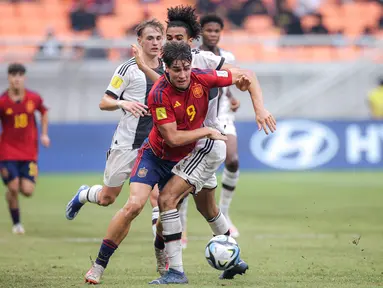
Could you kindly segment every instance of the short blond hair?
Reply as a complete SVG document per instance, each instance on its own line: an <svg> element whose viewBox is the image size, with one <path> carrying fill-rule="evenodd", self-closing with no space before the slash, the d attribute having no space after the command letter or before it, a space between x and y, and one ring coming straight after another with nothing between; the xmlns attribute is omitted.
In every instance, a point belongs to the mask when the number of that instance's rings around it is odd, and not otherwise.
<svg viewBox="0 0 383 288"><path fill-rule="evenodd" d="M161 34L164 34L164 27L162 23L156 19L152 19L150 20L146 20L141 22L136 28L136 33L138 37L142 36L142 34L145 28L150 27L152 27L161 32Z"/></svg>

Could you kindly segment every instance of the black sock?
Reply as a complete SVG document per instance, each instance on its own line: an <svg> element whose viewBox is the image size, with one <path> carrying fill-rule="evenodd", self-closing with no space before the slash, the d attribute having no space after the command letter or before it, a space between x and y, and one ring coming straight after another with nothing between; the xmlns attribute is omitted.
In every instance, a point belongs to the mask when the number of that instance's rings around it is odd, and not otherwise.
<svg viewBox="0 0 383 288"><path fill-rule="evenodd" d="M161 250L165 249L165 243L163 237L161 237L157 232L155 240L154 245L156 248Z"/></svg>
<svg viewBox="0 0 383 288"><path fill-rule="evenodd" d="M20 215L19 208L15 208L17 209L9 209L10 211L11 216L13 223L13 225L19 224L20 222Z"/></svg>

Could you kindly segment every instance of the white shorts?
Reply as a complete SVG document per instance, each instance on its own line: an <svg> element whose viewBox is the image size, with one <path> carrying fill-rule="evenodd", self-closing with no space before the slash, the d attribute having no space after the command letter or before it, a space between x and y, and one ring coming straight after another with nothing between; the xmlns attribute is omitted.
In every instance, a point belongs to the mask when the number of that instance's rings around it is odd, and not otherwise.
<svg viewBox="0 0 383 288"><path fill-rule="evenodd" d="M217 179L215 173L223 162L225 161L226 155L226 144L224 141L207 139L200 139L197 143L193 151L186 157L176 164L172 170L172 172L182 178L195 187L194 193L197 193L204 188L212 189L217 187Z"/></svg>
<svg viewBox="0 0 383 288"><path fill-rule="evenodd" d="M224 118L219 118L221 125L224 126L224 131L226 135L230 135L237 136L236 129L234 122L235 121L231 118L233 117L226 117Z"/></svg>
<svg viewBox="0 0 383 288"><path fill-rule="evenodd" d="M138 153L138 149L111 149L108 151L106 165L104 173L104 184L109 187L118 187L123 185L125 181L129 178L136 159Z"/></svg>

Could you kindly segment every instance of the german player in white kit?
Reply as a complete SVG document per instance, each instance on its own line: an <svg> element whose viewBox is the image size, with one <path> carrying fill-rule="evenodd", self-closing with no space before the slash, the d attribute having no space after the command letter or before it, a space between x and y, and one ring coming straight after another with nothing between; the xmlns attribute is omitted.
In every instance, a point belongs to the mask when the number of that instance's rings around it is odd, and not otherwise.
<svg viewBox="0 0 383 288"><path fill-rule="evenodd" d="M222 177L222 185L219 204L221 212L224 214L230 226L231 236L237 238L239 235L238 229L233 224L229 216L229 208L239 177L239 166L237 144L237 136L234 122L235 118L235 112L238 108L240 103L233 95L231 92L232 87L225 87L219 90L219 96L218 117L220 121L225 128L225 134L228 139L226 142L226 156L225 165ZM207 15L200 18L200 22L202 29L202 44L199 49L206 51L210 51L216 55L224 57L227 63L234 65L235 63L235 57L232 53L217 46L219 42L224 25L223 19L216 15Z"/></svg>
<svg viewBox="0 0 383 288"><path fill-rule="evenodd" d="M150 115L147 115L147 96L153 84L153 83L138 67L133 57L116 68L109 85L99 105L101 110L110 111L121 109L122 113L119 123L115 131L109 151L107 153L107 159L104 174L104 185L94 185L90 187L86 185L81 186L76 194L67 206L66 213L67 220L73 220L83 205L88 202L97 204L103 206L107 206L113 203L120 193L125 182L129 177L140 146L147 137L152 127L152 119ZM164 28L160 22L154 19L142 22L137 28L137 32L138 42L143 50L143 56L149 64L150 69L160 74L164 74L164 65L159 57L162 47ZM154 221L158 218L158 209L157 205L158 189L154 188L152 195L154 196L152 201Z"/></svg>

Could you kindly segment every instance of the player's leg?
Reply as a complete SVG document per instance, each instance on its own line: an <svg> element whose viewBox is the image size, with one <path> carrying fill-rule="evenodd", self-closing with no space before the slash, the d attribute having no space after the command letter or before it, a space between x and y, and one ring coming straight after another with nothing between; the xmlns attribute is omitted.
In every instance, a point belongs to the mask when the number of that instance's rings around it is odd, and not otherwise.
<svg viewBox="0 0 383 288"><path fill-rule="evenodd" d="M148 200L152 187L148 185L140 183L131 183L130 188L130 195L128 200L121 210L119 210L112 219L107 229L107 231L100 248L95 263L87 273L85 277L86 282L98 284L104 271L108 264L110 258L118 247L128 234L130 229L131 223L140 213L144 207L147 200Z"/></svg>
<svg viewBox="0 0 383 288"><path fill-rule="evenodd" d="M7 188L6 195L6 199L8 206L13 225L12 232L15 234L23 234L25 232L20 220L20 211L19 207L18 194L20 190L20 185L19 170L16 161L2 161L0 164L0 171L2 179Z"/></svg>
<svg viewBox="0 0 383 288"><path fill-rule="evenodd" d="M75 195L67 205L66 216L68 220L73 220L82 207L86 202L97 204L101 206L108 206L114 202L121 192L124 182L129 178L133 163L137 155L137 149L133 150L121 149L113 149L108 152L106 165L104 175L104 185L94 185L91 187L84 185L80 187Z"/></svg>
<svg viewBox="0 0 383 288"><path fill-rule="evenodd" d="M181 237L182 248L185 249L187 248L187 242L188 244L187 235L187 219L188 201L189 197L186 197L180 206L179 212L182 226L182 239Z"/></svg>
<svg viewBox="0 0 383 288"><path fill-rule="evenodd" d="M32 161L22 161L24 162L19 162L20 164L20 191L23 195L27 197L31 197L35 189L35 185L38 175L38 167L36 162Z"/></svg>
<svg viewBox="0 0 383 288"><path fill-rule="evenodd" d="M174 174L178 175L195 187L195 197L197 208L208 222L212 230L214 235L224 234L229 235L229 225L224 215L219 210L215 201L215 188L217 185L217 180L215 174L220 165L224 162L226 153L226 143L222 141L201 140L196 144L196 149L192 152L191 156L182 161L179 162L172 171ZM242 274L249 268L245 262L241 261L239 265L229 275L226 271L219 277L226 278L232 278L237 274ZM199 192L202 194L198 196Z"/></svg>
<svg viewBox="0 0 383 288"><path fill-rule="evenodd" d="M202 214L209 224L211 228L214 235L230 235L230 227L228 222L223 214L218 208L216 204L215 197L215 188L213 188L217 186L217 182L215 175L205 183L205 187L196 195L194 197L195 202L197 210ZM224 271L219 278L222 279L233 279L235 275L240 275L244 274L248 268L248 264L241 259L236 266L229 270Z"/></svg>
<svg viewBox="0 0 383 288"><path fill-rule="evenodd" d="M182 225L177 207L179 202L187 195L191 185L175 174L166 184L159 196L158 201L160 212L160 221L163 229L162 233L167 257L168 257L169 267L168 273L153 281L149 284L182 284L188 282L183 270L181 237L182 233ZM160 235L160 229L158 229L155 244L157 245L157 239Z"/></svg>
<svg viewBox="0 0 383 288"><path fill-rule="evenodd" d="M127 235L129 233L131 222L139 215L148 199L152 189L159 179L156 169L156 163L152 160L151 155L147 156L146 152L151 152L149 146L144 144L140 151L133 168L130 186L130 193L129 198L123 208L118 211L112 219L108 227L107 232L99 251L97 259L88 272L85 277L86 282L98 284L104 271L108 264L110 258L123 240Z"/></svg>
<svg viewBox="0 0 383 288"><path fill-rule="evenodd" d="M153 189L150 195L150 201L152 208L152 231L155 238L156 236L156 224L159 217L158 199L159 193L158 185L156 185Z"/></svg>
<svg viewBox="0 0 383 288"><path fill-rule="evenodd" d="M240 235L237 229L233 224L229 216L229 209L239 177L239 166L237 144L237 139L236 134L235 127L232 121L226 126L227 138L227 151L226 155L225 166L222 176L222 186L220 196L220 200L219 204L221 211L225 216L229 223L231 231L231 236L236 238Z"/></svg>

